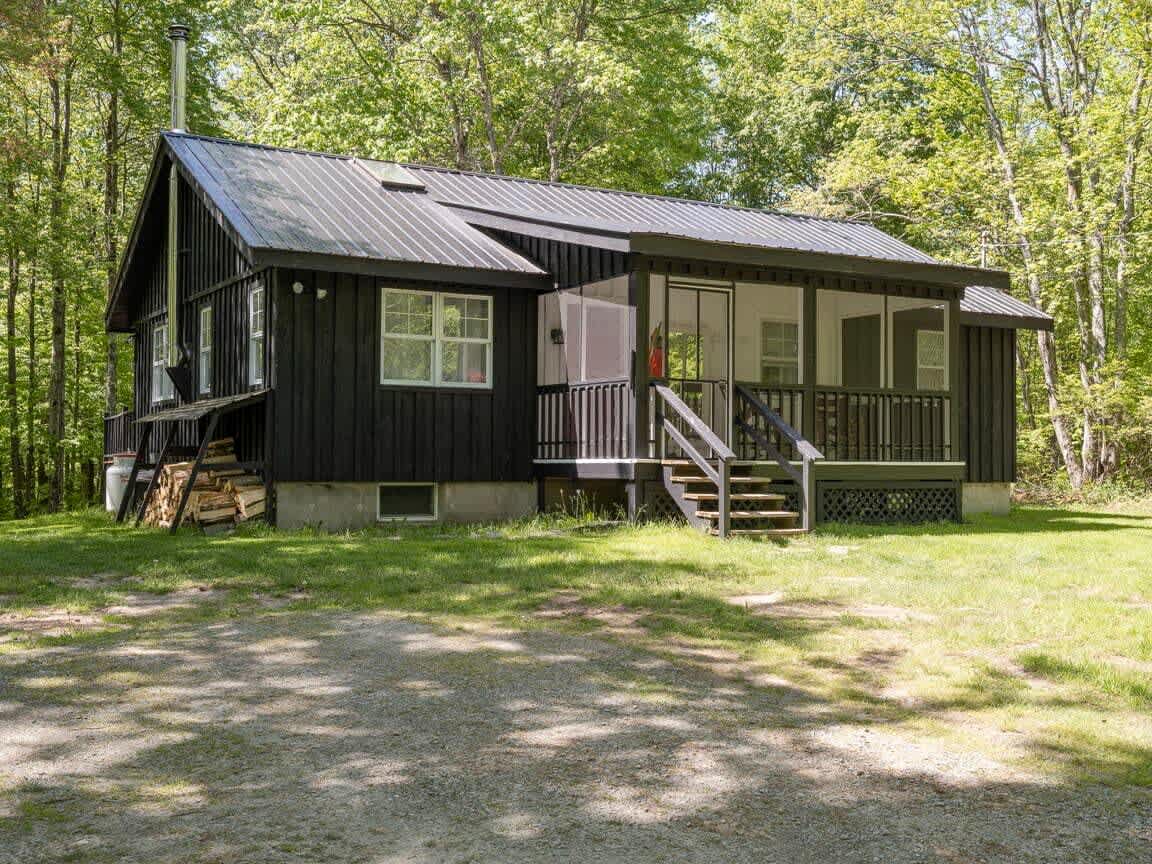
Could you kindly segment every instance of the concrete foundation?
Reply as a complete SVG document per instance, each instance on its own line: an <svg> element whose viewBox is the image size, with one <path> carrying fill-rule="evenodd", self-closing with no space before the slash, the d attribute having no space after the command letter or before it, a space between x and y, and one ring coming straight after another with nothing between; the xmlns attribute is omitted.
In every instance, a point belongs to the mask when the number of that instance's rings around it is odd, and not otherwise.
<svg viewBox="0 0 1152 864"><path fill-rule="evenodd" d="M276 522L279 528L294 529L310 526L329 531L355 530L377 524L378 483L279 483L276 487ZM442 483L437 485L438 520L452 522L492 521L525 517L537 511L537 492L535 483L474 482L470 483Z"/></svg>
<svg viewBox="0 0 1152 864"><path fill-rule="evenodd" d="M1010 512L1012 491L1012 483L964 483L962 490L963 514L967 516L985 513L999 515L1005 515Z"/></svg>

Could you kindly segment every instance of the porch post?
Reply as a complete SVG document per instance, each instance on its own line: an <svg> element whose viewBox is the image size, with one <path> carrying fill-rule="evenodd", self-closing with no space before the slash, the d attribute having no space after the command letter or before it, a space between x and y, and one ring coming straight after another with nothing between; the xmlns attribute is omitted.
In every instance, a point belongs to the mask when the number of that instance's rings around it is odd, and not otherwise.
<svg viewBox="0 0 1152 864"><path fill-rule="evenodd" d="M649 383L648 370L649 346L648 341L650 273L645 269L631 269L629 273L629 303L635 315L632 366L632 378L633 394L629 422L631 439L628 450L633 458L648 458L648 415Z"/></svg>
<svg viewBox="0 0 1152 864"><path fill-rule="evenodd" d="M817 287L807 280L803 287L802 338L803 350L802 365L803 398L801 435L811 441L815 436L815 392L817 369Z"/></svg>
<svg viewBox="0 0 1152 864"><path fill-rule="evenodd" d="M960 416L961 412L960 397L960 300L952 299L948 304L948 331L947 338L949 381L949 444L947 457L951 461L956 459L960 452Z"/></svg>

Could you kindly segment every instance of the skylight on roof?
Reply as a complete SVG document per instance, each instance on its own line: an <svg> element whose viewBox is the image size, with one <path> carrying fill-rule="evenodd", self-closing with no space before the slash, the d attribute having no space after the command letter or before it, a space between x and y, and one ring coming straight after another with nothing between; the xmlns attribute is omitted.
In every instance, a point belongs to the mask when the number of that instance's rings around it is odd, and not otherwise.
<svg viewBox="0 0 1152 864"><path fill-rule="evenodd" d="M353 160L384 186L388 187L421 190L425 190L425 184L406 168L395 163L372 160L363 160L357 158Z"/></svg>

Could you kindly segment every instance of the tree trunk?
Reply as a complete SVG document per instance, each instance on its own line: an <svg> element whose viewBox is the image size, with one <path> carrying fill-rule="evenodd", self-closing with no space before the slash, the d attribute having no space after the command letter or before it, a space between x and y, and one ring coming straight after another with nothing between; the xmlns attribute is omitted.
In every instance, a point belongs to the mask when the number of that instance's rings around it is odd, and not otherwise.
<svg viewBox="0 0 1152 864"><path fill-rule="evenodd" d="M479 85L481 93L481 100L486 140L489 156L490 170L499 174L503 173L503 156L499 144L496 126L496 113L484 42L483 22L478 14L472 13L468 16L470 25L469 42L476 65Z"/></svg>
<svg viewBox="0 0 1152 864"><path fill-rule="evenodd" d="M63 503L64 478L65 399L66 358L65 353L66 301L65 257L67 244L65 236L66 180L70 155L71 113L71 60L65 58L60 69L53 69L49 78L52 118L51 134L52 154L49 216L51 256L49 260L52 290L51 333L51 358L48 431L52 471L50 479L49 510L59 512Z"/></svg>
<svg viewBox="0 0 1152 864"><path fill-rule="evenodd" d="M118 257L118 233L120 166L119 76L115 76L110 85L107 117L104 126L104 187L103 191L104 229L104 252L106 272L106 295L109 300L115 285ZM115 334L108 333L106 337L105 392L105 409L108 414L116 414L118 407L118 344ZM111 57L114 69L118 73L123 49L123 42L120 0L112 0Z"/></svg>
<svg viewBox="0 0 1152 864"><path fill-rule="evenodd" d="M987 59L977 26L970 13L960 13L961 32L968 38L968 49L974 59L974 78L979 90L985 112L986 129L997 156L1004 182L1004 189L1018 238L1026 274L1030 303L1037 308L1043 308L1040 278L1026 217L1019 197L1015 165L1009 152L1002 122L993 97ZM1048 405L1056 446L1073 487L1081 488L1084 478L1083 469L1075 450L1059 395L1055 342L1051 331L1037 330L1036 336Z"/></svg>
<svg viewBox="0 0 1152 864"><path fill-rule="evenodd" d="M14 516L19 519L27 515L27 505L21 448L17 379L16 335L16 299L19 288L20 272L20 257L14 243L10 245L8 256L8 289L6 301L6 324L7 358L6 393L7 398L10 454L10 468ZM14 199L15 192L12 183L9 187L9 200Z"/></svg>
<svg viewBox="0 0 1152 864"><path fill-rule="evenodd" d="M29 351L26 426L27 455L24 462L25 470L25 493L29 508L39 500L38 477L35 468L37 464L37 418L39 378L37 327L38 307L37 286L38 248L34 246L30 251L30 271L28 285L28 347ZM37 189L35 209L39 210L39 193Z"/></svg>

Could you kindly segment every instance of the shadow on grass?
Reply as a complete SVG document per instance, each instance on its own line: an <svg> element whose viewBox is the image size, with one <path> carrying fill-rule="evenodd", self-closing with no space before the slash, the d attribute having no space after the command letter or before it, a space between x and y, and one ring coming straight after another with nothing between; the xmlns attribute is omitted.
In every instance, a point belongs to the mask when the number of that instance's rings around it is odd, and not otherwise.
<svg viewBox="0 0 1152 864"><path fill-rule="evenodd" d="M49 640L51 645L108 648L136 638L157 639L182 626L215 626L235 616L261 615L267 597L287 597L295 609L392 610L490 621L520 627L560 594L573 594L586 609L629 609L646 636L702 645L726 645L738 651L768 643L808 651L818 636L879 626L846 613L810 614L816 605L835 606L823 599L789 596L794 611L768 615L727 602L708 586L711 580L770 571L772 562L788 552L746 544L724 544L691 535L624 528L610 535L510 526L508 535L482 528L392 528L341 535L275 532L254 526L231 537L207 537L188 531L175 536L114 526L97 513L0 527L0 597L0 605L99 606L116 590L163 591L193 583L234 591L227 603L119 623L131 632L92 633ZM849 661L809 654L803 665L814 675L828 672L833 685L822 699L796 687L777 688L773 722L788 728L810 714L832 716L846 722L902 723L913 719L1008 706L1019 700L1024 685L1012 676L991 669L937 699L910 707L881 696L885 669L897 656L871 651ZM854 536L954 534L1056 530L1066 517L1082 526L1132 527L1097 518L1109 515L1028 508L1008 517L982 520L977 525L845 529ZM1152 756L1140 748L1118 753L1105 742L1040 739L1036 747L1068 747L1067 765L1092 765L1092 748L1101 749L1100 770L1117 777L1139 776L1138 758ZM1090 671L1048 665L1030 672L1063 680L1085 679ZM662 542L691 542L698 554L680 556L646 546L655 536ZM109 573L109 587L78 587L75 580ZM1148 690L1127 688L1125 698L1148 705ZM607 626L590 616L563 622L574 627ZM780 700L803 706L785 709Z"/></svg>
<svg viewBox="0 0 1152 864"><path fill-rule="evenodd" d="M1141 514L1125 514L1113 512L1028 506L1014 508L1009 515L979 515L962 523L946 522L931 522L906 525L864 525L840 523L822 525L818 530L824 534L851 537L868 537L880 535L907 536L971 536L995 534L1023 535L1050 533L1104 533L1144 527L1152 528L1152 516Z"/></svg>
<svg viewBox="0 0 1152 864"><path fill-rule="evenodd" d="M98 655L76 648L52 652L25 669L12 657L0 659L6 677L4 767L13 779L0 795L0 836L13 860L134 861L403 861L677 860L741 862L925 861L928 836L932 860L1140 860L1139 799L1122 790L1083 790L971 773L964 764L927 764L921 751L899 752L897 742L860 750L839 732L836 704L800 691L764 692L696 670L650 664L650 657L591 640L539 632L491 635L441 631L373 615L263 614L240 620L168 622L143 638L109 646ZM1034 745L1073 765L1094 743L1042 740ZM1138 747L1108 753L1117 773L1152 755Z"/></svg>

